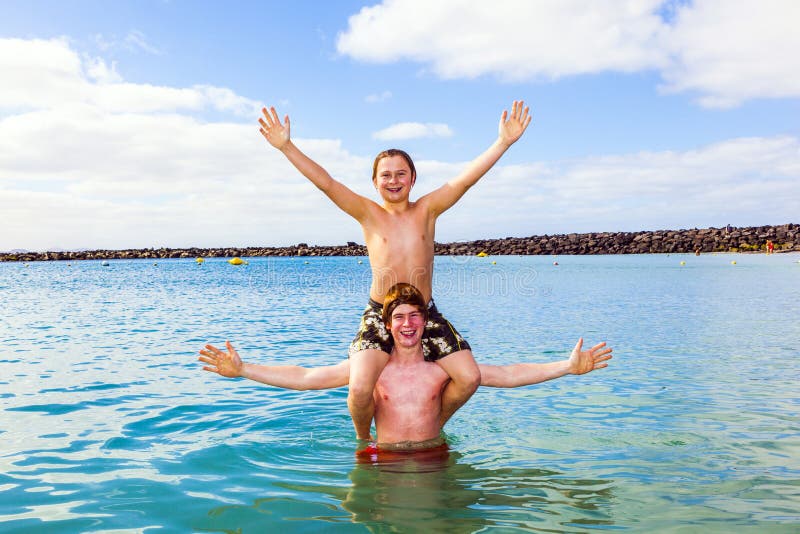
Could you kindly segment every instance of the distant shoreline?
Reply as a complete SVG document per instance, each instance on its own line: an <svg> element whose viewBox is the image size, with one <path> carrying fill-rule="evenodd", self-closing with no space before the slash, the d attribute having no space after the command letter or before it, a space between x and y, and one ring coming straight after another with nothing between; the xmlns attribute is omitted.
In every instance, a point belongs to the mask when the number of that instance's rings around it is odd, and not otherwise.
<svg viewBox="0 0 800 534"><path fill-rule="evenodd" d="M578 233L480 240L435 245L435 255L475 255L483 252L489 255L581 255L663 253L765 252L768 239L774 243L776 253L800 251L800 224L790 223L777 226L735 227L627 232ZM62 261L126 259L155 259L208 257L313 256L367 256L366 246L351 242L341 246L317 246L304 243L283 247L164 248L109 250L41 252L0 252L0 262Z"/></svg>

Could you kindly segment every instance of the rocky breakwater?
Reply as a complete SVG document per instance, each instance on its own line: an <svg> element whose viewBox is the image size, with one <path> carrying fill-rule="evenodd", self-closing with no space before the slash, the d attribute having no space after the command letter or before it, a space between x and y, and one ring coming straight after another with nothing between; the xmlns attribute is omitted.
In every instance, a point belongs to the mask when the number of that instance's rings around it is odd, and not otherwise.
<svg viewBox="0 0 800 534"><path fill-rule="evenodd" d="M786 224L780 226L736 227L628 232L576 233L486 240L436 245L436 255L472 255L482 251L492 255L568 255L666 253L753 252L766 251L766 241L772 241L776 252L800 251L800 224Z"/></svg>
<svg viewBox="0 0 800 534"><path fill-rule="evenodd" d="M183 249L163 248L111 250L75 251L41 252L20 252L0 253L0 261L48 261L59 260L63 261L92 260L173 259L177 258L248 257L271 256L287 257L298 256L366 256L366 247L350 242L344 246L317 246L304 243L285 247L237 247L215 248L187 248Z"/></svg>
<svg viewBox="0 0 800 534"><path fill-rule="evenodd" d="M483 252L492 255L561 255L665 253L754 252L765 251L767 240L774 243L776 252L800 251L800 224L786 224L778 226L707 228L703 229L626 232L579 233L469 241L434 245L436 255L473 255ZM304 243L286 247L206 248L174 249L170 248L52 252L22 252L0 253L0 261L18 261L148 259L275 256L280 257L305 256L363 256L367 254L366 247L349 241L345 246L317 246Z"/></svg>

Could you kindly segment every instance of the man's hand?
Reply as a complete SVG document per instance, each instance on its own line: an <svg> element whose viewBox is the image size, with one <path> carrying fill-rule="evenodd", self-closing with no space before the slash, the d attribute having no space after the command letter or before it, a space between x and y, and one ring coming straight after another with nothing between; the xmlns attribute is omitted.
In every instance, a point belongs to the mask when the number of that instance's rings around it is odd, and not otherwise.
<svg viewBox="0 0 800 534"><path fill-rule="evenodd" d="M514 101L510 117L507 110L504 110L499 124L499 140L507 146L509 146L515 142L520 138L531 121L532 117L529 113L529 108L524 106L524 101Z"/></svg>
<svg viewBox="0 0 800 534"><path fill-rule="evenodd" d="M570 374L584 374L594 370L603 368L609 366L605 362L613 357L611 355L612 348L605 348L606 342L599 343L590 349L585 351L581 350L584 339L580 338L572 352L569 361Z"/></svg>
<svg viewBox="0 0 800 534"><path fill-rule="evenodd" d="M229 341L225 341L228 352L224 352L209 344L205 346L205 350L198 351L201 355L198 360L210 365L204 366L203 370L216 373L222 376L233 378L240 377L242 372L243 364L238 354Z"/></svg>
<svg viewBox="0 0 800 534"><path fill-rule="evenodd" d="M274 107L270 107L269 110L262 108L263 117L259 118L260 132L272 146L280 150L290 141L290 122L287 114L282 125Z"/></svg>

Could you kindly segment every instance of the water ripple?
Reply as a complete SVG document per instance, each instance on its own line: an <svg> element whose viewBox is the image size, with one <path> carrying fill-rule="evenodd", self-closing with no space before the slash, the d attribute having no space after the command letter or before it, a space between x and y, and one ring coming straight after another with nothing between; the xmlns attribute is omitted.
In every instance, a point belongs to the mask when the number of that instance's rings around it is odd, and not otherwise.
<svg viewBox="0 0 800 534"><path fill-rule="evenodd" d="M200 372L195 356L203 343L231 339L248 361L306 365L332 364L344 358L367 293L369 271L349 258L318 258L306 265L291 259L254 259L246 269L233 269L220 259L199 267L190 261L117 261L108 269L91 262L0 265L0 311L0 337L0 529L4 532L185 531L404 531L509 531L585 532L589 530L790 532L800 520L800 391L797 387L800 297L796 266L779 263L785 257L739 256L736 270L727 256L687 257L691 269L679 268L674 256L562 257L557 272L549 258L499 258L495 272L469 258L437 258L437 304L470 340L477 358L482 362L552 361L566 356L580 334L589 341L607 339L616 351L609 370L513 390L480 390L446 427L451 453L444 458L358 464L344 389L315 392L288 392ZM502 285L521 272L536 272L531 291ZM197 308L198 297L215 305Z"/></svg>

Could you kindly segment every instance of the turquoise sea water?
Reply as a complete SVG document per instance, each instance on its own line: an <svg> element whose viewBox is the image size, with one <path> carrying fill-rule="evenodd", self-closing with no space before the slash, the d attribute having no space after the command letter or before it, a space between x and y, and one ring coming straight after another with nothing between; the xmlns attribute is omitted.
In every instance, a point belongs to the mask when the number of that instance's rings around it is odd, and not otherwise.
<svg viewBox="0 0 800 534"><path fill-rule="evenodd" d="M319 392L290 392L202 372L195 353L207 342L232 341L247 361L330 365L344 357L366 299L370 271L364 258L251 259L248 266L234 267L213 258L200 267L193 260L96 262L0 264L0 531L5 532L368 532L587 531L670 532L799 532L800 523L800 255L615 256L551 257L436 258L435 294L438 306L470 342L482 362L549 361L564 358L581 334L589 344L606 339L616 352L609 369L515 390L481 389L448 425L449 459L358 466L344 389Z"/></svg>

